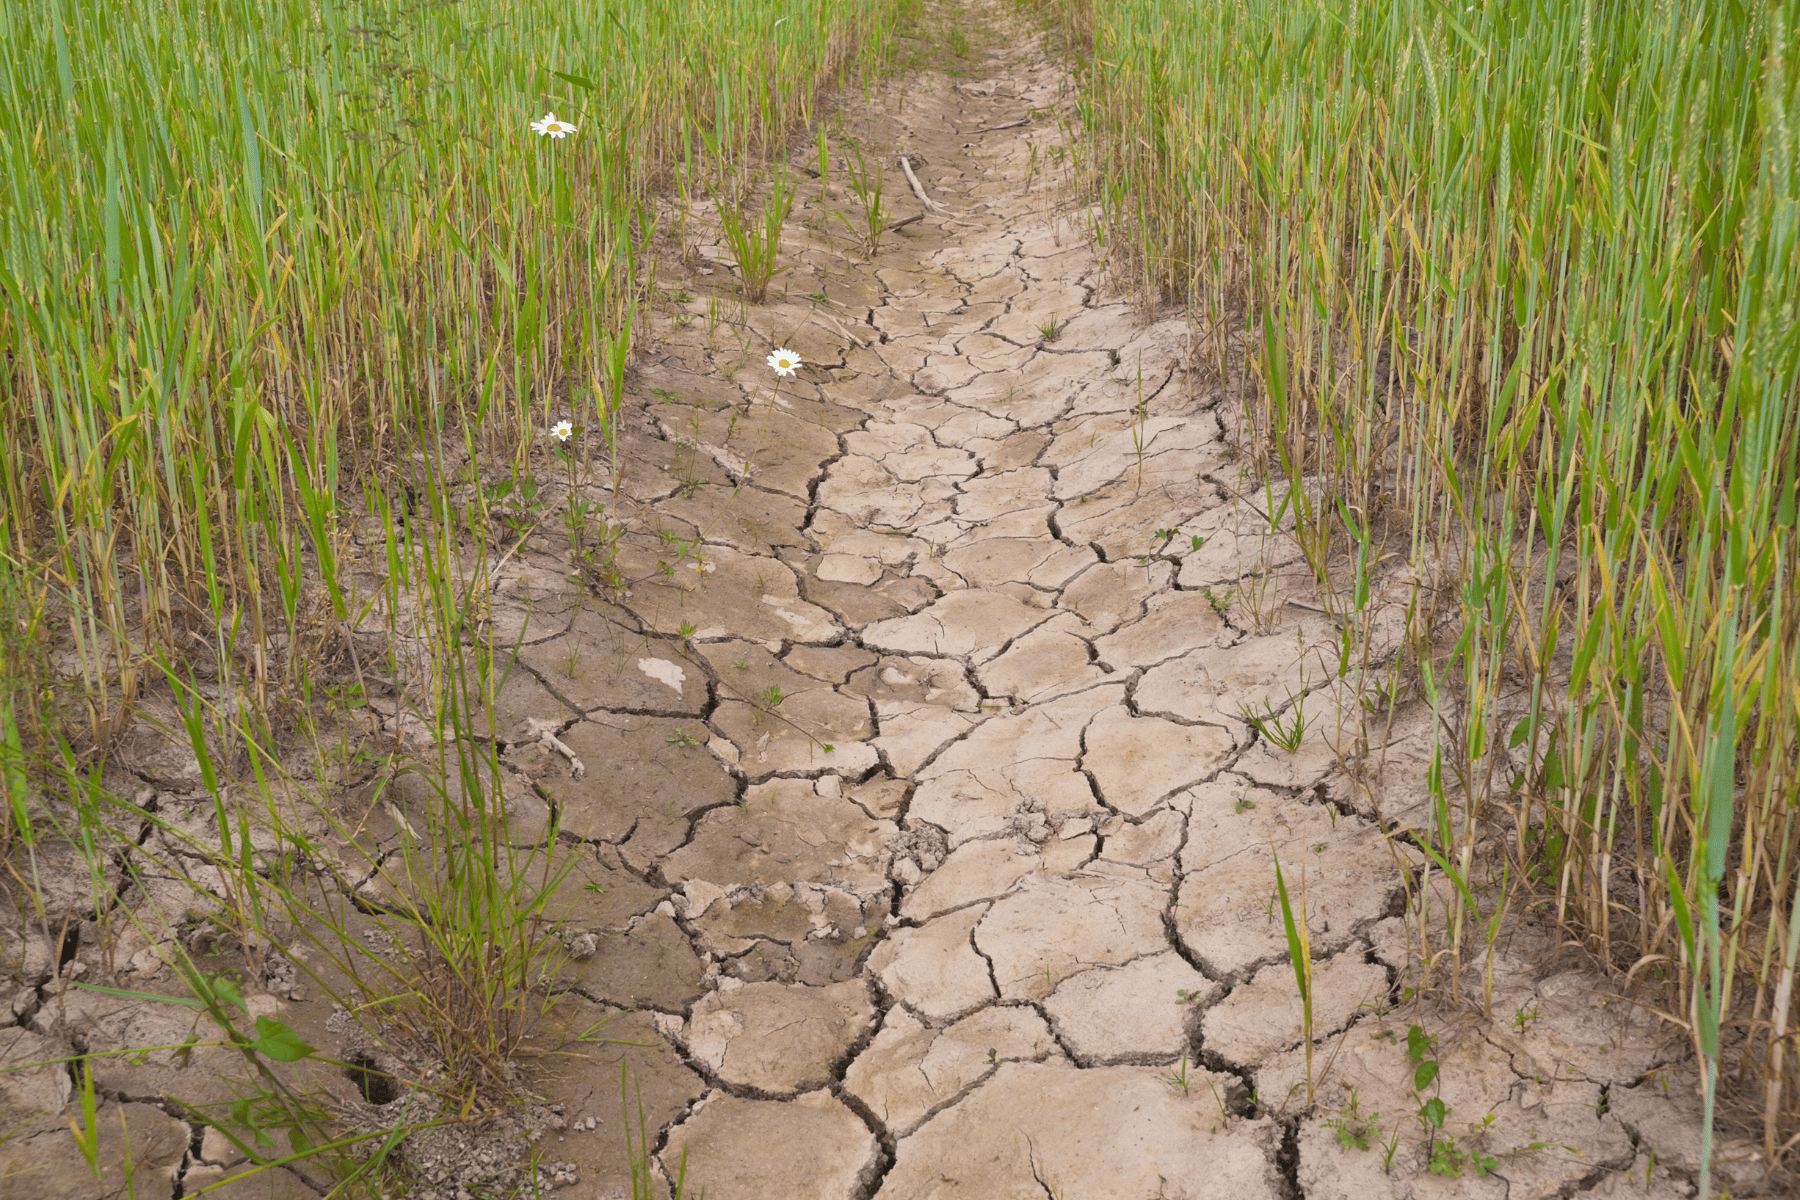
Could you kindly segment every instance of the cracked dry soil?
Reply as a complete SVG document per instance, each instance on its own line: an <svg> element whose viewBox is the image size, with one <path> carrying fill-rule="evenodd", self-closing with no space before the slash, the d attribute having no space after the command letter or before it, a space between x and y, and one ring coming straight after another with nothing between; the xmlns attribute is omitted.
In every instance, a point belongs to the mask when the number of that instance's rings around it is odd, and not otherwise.
<svg viewBox="0 0 1800 1200"><path fill-rule="evenodd" d="M1376 825L1418 809L1431 714L1401 713L1372 787L1352 787L1333 748L1341 715L1357 709L1320 652L1335 638L1293 545L1271 528L1227 441L1238 396L1196 374L1183 318L1154 319L1108 289L1081 210L1065 205L1068 78L1031 33L994 5L984 18L1010 31L979 82L928 74L887 85L842 114L864 145L900 148L939 211L924 210L890 167L897 217L923 212L866 259L828 229L817 188L804 193L784 232L780 294L714 329L710 294L732 299L732 267L698 207L688 218L701 242L656 330L626 403L624 574L651 576L670 536L699 542L673 575L619 592L573 586L550 537L532 539L494 578L493 621L524 640L500 700L506 770L556 804L579 861L554 905L579 954L562 1006L626 1040L547 1080L549 1186L596 1198L628 1194L617 1064L630 1055L661 1169L716 1200L907 1200L1016 1197L1561 1197L1599 1193L1689 1196L1699 1133L1680 1047L1586 973L1550 964L1555 937L1520 925L1495 964L1495 1019L1399 1004L1409 964L1402 867ZM171 1171L178 1196L223 1176L234 1150L156 1103L206 1074L203 1063L107 1067L102 1089L133 1128L135 1163ZM130 1042L127 1017L54 981L18 1000L0 1042L14 1063ZM1494 1158L1491 1173L1434 1174L1404 1036L1415 1020L1436 1037L1447 1133ZM1274 855L1304 894L1315 956L1316 1105L1306 1113L1301 1015L1274 896ZM1318 718L1295 754L1270 746L1239 707L1284 709L1303 695ZM4 1076L6 1100L58 1108L68 1084L41 1070ZM325 1040L319 1000L278 988L254 1000ZM68 1133L51 1122L3 1153L65 1156ZM778 344L798 350L806 367L774 390L761 357ZM307 1196L303 1180L277 1172L223 1195ZM1347 1111L1369 1119L1364 1150L1338 1132Z"/></svg>

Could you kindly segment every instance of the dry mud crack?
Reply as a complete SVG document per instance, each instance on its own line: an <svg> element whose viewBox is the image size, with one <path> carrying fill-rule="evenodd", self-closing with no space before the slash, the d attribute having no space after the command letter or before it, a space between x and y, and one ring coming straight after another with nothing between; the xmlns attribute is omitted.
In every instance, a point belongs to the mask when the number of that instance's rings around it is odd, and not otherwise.
<svg viewBox="0 0 1800 1200"><path fill-rule="evenodd" d="M715 329L704 297L663 313L634 389L643 419L623 445L634 527L696 544L667 578L653 575L671 543L634 535L621 550L631 593L570 590L567 562L534 541L496 575L493 622L524 645L500 699L508 771L543 788L580 842L575 873L554 906L580 956L565 1003L656 1049L619 1050L549 1085L569 1125L548 1152L587 1196L627 1194L616 1063L630 1052L662 1169L717 1200L917 1200L958 1197L1551 1197L1607 1191L1629 1170L1650 1195L1684 1196L1697 1142L1691 1103L1656 1072L1680 1057L1648 1020L1629 1020L1579 971L1541 977L1534 943L1518 942L1496 967L1494 1012L1538 1014L1515 1030L1431 1015L1451 1131L1496 1159L1490 1173L1436 1174L1416 1120L1398 979L1407 968L1401 866L1331 750L1342 694L1320 651L1333 637L1296 555L1257 509L1226 443L1231 398L1195 378L1184 319L1150 319L1110 289L1057 163L1069 80L1028 31L1014 30L980 82L928 76L885 88L845 115L865 144L899 146L935 204L865 259L828 232L816 188L793 213L783 239L784 294ZM1305 1117L1301 1017L1274 895L1274 857L1304 886L1316 970L1317 1106ZM1318 719L1295 754L1269 745L1242 715L1310 692ZM1388 815L1417 797L1430 731L1415 719L1390 742ZM105 1018L46 1002L7 1036L92 1039ZM691 290L731 289L729 256L703 233ZM775 389L761 357L781 344L807 365ZM1361 1150L1326 1123L1379 1113ZM214 1167L174 1149L197 1183ZM122 1101L156 1089L118 1080ZM903 190L896 215L921 211Z"/></svg>

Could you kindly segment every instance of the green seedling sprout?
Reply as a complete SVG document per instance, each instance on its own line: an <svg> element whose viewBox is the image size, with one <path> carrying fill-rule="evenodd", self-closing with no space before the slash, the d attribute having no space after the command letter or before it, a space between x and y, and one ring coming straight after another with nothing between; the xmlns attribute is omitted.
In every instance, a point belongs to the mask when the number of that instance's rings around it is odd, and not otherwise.
<svg viewBox="0 0 1800 1200"><path fill-rule="evenodd" d="M1271 834L1270 849L1275 866L1277 889L1282 915L1285 939L1298 991L1302 1002L1307 1106L1310 1111L1314 1101L1313 1052L1313 965L1310 954L1310 941L1305 909L1305 864L1302 863L1300 910L1298 920L1290 899L1278 855Z"/></svg>

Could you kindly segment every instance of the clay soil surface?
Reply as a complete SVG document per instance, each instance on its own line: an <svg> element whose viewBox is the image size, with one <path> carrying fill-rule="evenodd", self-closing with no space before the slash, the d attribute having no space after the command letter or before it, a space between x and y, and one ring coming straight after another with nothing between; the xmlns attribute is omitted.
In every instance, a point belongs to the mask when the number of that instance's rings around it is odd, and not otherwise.
<svg viewBox="0 0 1800 1200"><path fill-rule="evenodd" d="M562 1006L624 1039L536 1078L551 1115L534 1136L543 1187L589 1198L629 1194L618 1063L636 1072L658 1169L714 1200L1269 1198L1687 1196L1697 1151L1696 1101L1680 1037L1623 1002L1526 923L1501 938L1486 1017L1477 970L1459 997L1412 1002L1405 874L1419 862L1381 830L1421 819L1431 714L1403 707L1381 747L1354 744L1359 700L1336 677L1335 632L1293 542L1268 520L1268 493L1240 467L1236 391L1200 368L1189 322L1112 287L1069 168L1072 79L1009 7L977 10L990 38L952 75L929 69L846 98L829 124L837 163L855 137L904 225L866 256L829 210L857 213L840 169L822 195L798 149L789 168L802 183L768 301L745 305L709 204L687 214L688 260L665 266L652 343L640 343L621 439L624 590L581 576L547 522L495 575L492 620L523 638L500 702L502 763L520 793L557 807L574 872L556 904L574 954ZM191 1196L242 1155L173 1113L167 1095L207 1100L205 1057L106 1067L102 1120L129 1126L135 1171ZM167 1038L143 1006L66 987L67 967L39 963L0 1036L10 1063ZM1277 859L1307 923L1314 962L1314 1103L1308 1108L1301 1010L1275 894ZM61 1116L49 1115L0 1150L13 1166L55 1164L45 1195L91 1195ZM326 1003L288 979L251 999L340 1055ZM8 1107L55 1113L69 1096L69 1079L45 1068L0 1077ZM189 768L149 757L137 772L165 805L198 804ZM1307 722L1293 753L1257 732L1244 710ZM154 987L154 956L92 965L122 987ZM1407 1033L1430 1034L1438 1078L1417 1095ZM523 1126L443 1162L518 1159ZM469 1195L414 1145L435 1196ZM253 1194L311 1195L301 1175L276 1174ZM805 363L779 382L763 361L779 345ZM597 450L588 494L611 496L610 466ZM1434 1096L1449 1115L1430 1135L1415 1113ZM895 154L904 152L932 206L915 197Z"/></svg>

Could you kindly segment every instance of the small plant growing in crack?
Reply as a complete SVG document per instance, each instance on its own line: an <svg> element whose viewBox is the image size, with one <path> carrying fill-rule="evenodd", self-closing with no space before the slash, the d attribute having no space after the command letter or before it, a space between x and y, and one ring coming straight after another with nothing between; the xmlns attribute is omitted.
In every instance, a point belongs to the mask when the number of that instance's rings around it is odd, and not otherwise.
<svg viewBox="0 0 1800 1200"><path fill-rule="evenodd" d="M763 716L773 714L785 698L778 684L772 684L755 696L752 716L753 724L759 723Z"/></svg>
<svg viewBox="0 0 1800 1200"><path fill-rule="evenodd" d="M1262 714L1257 715L1240 703L1240 713L1249 724L1272 743L1291 753L1296 753L1303 741L1306 725L1303 708L1305 693L1296 698L1290 689L1287 694L1288 700L1293 706L1291 726L1276 719L1274 707L1266 704Z"/></svg>
<svg viewBox="0 0 1800 1200"><path fill-rule="evenodd" d="M1224 1099L1213 1079L1209 1076L1207 1080L1208 1086L1220 1111L1221 1125L1229 1129L1231 1116Z"/></svg>
<svg viewBox="0 0 1800 1200"><path fill-rule="evenodd" d="M1189 1093L1192 1082L1189 1070L1187 1053L1184 1049L1179 1066L1176 1071L1172 1073L1168 1080L1171 1086L1179 1087L1185 1095Z"/></svg>
<svg viewBox="0 0 1800 1200"><path fill-rule="evenodd" d="M1522 1036L1527 1033L1531 1024L1538 1015L1538 1002L1534 999L1528 1008L1524 1006L1517 1008L1511 1023L1511 1027Z"/></svg>
<svg viewBox="0 0 1800 1200"><path fill-rule="evenodd" d="M668 743L677 745L686 748L697 748L703 743L679 726L664 740Z"/></svg>
<svg viewBox="0 0 1800 1200"><path fill-rule="evenodd" d="M1062 331L1062 327L1057 315L1053 313L1048 320L1037 326L1042 341L1046 343L1055 341Z"/></svg>
<svg viewBox="0 0 1800 1200"><path fill-rule="evenodd" d="M1228 589L1222 597L1215 594L1210 587L1204 585L1199 589L1215 614L1223 618L1228 617L1230 601L1235 593L1235 589Z"/></svg>
<svg viewBox="0 0 1800 1200"><path fill-rule="evenodd" d="M627 1146L626 1156L632 1179L631 1200L650 1200L654 1196L671 1194L658 1186L651 1167L651 1139L641 1095L641 1084L636 1088L638 1136L634 1146L631 1134L631 1096L628 1088L631 1082L628 1063L621 1061L621 1095ZM688 1148L683 1146L671 1200L684 1200Z"/></svg>
<svg viewBox="0 0 1800 1200"><path fill-rule="evenodd" d="M1275 863L1277 889L1282 912L1285 938L1299 994L1302 1002L1306 1085L1308 1110L1314 1101L1313 1052L1313 965L1310 954L1310 941L1305 904L1305 875L1303 862L1298 922L1289 897L1278 856L1271 835L1270 850Z"/></svg>

